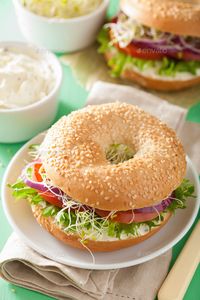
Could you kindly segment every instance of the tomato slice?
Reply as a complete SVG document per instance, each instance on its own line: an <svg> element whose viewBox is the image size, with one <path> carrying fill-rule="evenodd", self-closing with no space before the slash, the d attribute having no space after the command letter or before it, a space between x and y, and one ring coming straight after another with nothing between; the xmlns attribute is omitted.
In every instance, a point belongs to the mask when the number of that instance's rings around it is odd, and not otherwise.
<svg viewBox="0 0 200 300"><path fill-rule="evenodd" d="M63 201L61 201L54 195L50 192L49 191L45 192L42 192L38 191L38 194L45 200L49 203L56 206L61 208L63 207L62 202Z"/></svg>
<svg viewBox="0 0 200 300"><path fill-rule="evenodd" d="M127 211L122 211L116 212L114 216L111 219L116 222L127 224L134 222L136 223L139 222L143 222L151 220L157 217L158 215L156 211L151 213L135 213L131 210ZM102 217L107 217L110 213L110 211L106 211L97 209L95 210L98 215Z"/></svg>
<svg viewBox="0 0 200 300"><path fill-rule="evenodd" d="M136 46L133 42L131 43L125 47L124 48L120 47L119 43L114 43L114 46L119 50L124 53L133 57L150 60L160 60L166 55L165 53L157 52L152 49L148 48L143 48ZM112 32L110 29L109 32L110 40L113 40Z"/></svg>
<svg viewBox="0 0 200 300"><path fill-rule="evenodd" d="M38 182L42 182L43 180L41 174L40 175L39 171L42 166L42 163L35 163L34 166L34 173L35 177Z"/></svg>
<svg viewBox="0 0 200 300"><path fill-rule="evenodd" d="M116 47L121 51L133 57L150 60L161 60L167 54L163 53L157 52L152 49L148 48L141 48L137 46L132 43L130 44L124 48L122 48L118 45L120 44L116 44Z"/></svg>
<svg viewBox="0 0 200 300"><path fill-rule="evenodd" d="M38 191L38 194L45 200L49 203L56 206L61 208L63 207L62 203L63 202L59 200L59 198L54 195L54 194L49 191L44 192ZM42 182L44 180L39 172L40 168L42 167L42 163L35 163L34 166L34 174L35 178L38 182Z"/></svg>

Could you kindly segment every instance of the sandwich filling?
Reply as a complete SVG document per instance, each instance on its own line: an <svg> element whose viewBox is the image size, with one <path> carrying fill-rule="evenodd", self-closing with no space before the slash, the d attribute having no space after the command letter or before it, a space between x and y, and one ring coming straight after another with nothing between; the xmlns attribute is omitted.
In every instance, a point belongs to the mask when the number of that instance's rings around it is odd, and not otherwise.
<svg viewBox="0 0 200 300"><path fill-rule="evenodd" d="M200 38L185 36L181 36L159 31L155 29L139 24L138 23L121 12L120 14L109 23L105 25L99 34L98 41L100 43L99 52L105 54L109 53L108 65L111 67L111 75L118 78L126 69L134 71L156 79L173 80L188 80L200 75Z"/></svg>
<svg viewBox="0 0 200 300"><path fill-rule="evenodd" d="M188 197L194 197L194 187L188 179L184 179L180 186L165 199L156 205L149 207L124 211L107 211L88 206L72 198L57 187L55 187L47 175L42 164L41 160L37 157L23 169L22 173L15 184L10 185L13 191L13 195L16 200L27 199L32 206L39 206L43 217L50 217L66 234L77 235L80 237L80 241L84 244L89 240L102 241L111 241L132 238L147 234L152 229L160 225L169 213L174 213L178 208L183 209L186 207L186 201ZM128 159L130 159L130 152L125 148L128 154ZM32 146L31 151L39 146ZM115 148L121 148L115 144ZM113 160L113 151L112 158Z"/></svg>

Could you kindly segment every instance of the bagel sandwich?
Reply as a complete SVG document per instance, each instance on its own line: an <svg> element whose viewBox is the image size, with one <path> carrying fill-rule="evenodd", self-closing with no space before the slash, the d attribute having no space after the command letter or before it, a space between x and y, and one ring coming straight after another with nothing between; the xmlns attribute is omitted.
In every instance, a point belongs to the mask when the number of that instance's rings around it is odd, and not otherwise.
<svg viewBox="0 0 200 300"><path fill-rule="evenodd" d="M23 169L17 181L11 185L15 199L27 199L30 204L34 216L40 225L58 239L73 247L93 251L110 251L117 250L137 244L152 236L164 226L177 209L182 209L186 207L188 197L192 197L194 193L194 186L185 178L186 166L185 154L181 143L172 129L154 117L135 106L129 104L116 102L107 104L88 106L63 117L49 129L41 145L32 145L29 150L32 160Z"/></svg>
<svg viewBox="0 0 200 300"><path fill-rule="evenodd" d="M184 89L200 83L200 7L196 1L182 2L178 0L150 0L146 1L140 0L121 0L120 5L121 10L112 20L105 24L98 36L98 42L100 43L99 52L103 54L108 65L111 69L110 75L135 82L146 88L165 91L172 91Z"/></svg>

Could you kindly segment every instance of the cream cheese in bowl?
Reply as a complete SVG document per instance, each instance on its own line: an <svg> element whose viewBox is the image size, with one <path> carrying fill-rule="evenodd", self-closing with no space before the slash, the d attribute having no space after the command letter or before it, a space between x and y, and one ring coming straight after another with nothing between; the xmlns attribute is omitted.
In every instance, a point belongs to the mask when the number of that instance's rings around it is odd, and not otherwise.
<svg viewBox="0 0 200 300"><path fill-rule="evenodd" d="M31 53L24 53L20 52L18 48L0 47L0 108L14 108L26 106L36 102L42 99L50 93L55 85L55 75L53 70L50 64L42 57L38 55Z"/></svg>
<svg viewBox="0 0 200 300"><path fill-rule="evenodd" d="M29 139L50 127L54 121L57 113L59 94L63 75L61 66L56 56L47 50L28 43L14 42L0 42L0 142L11 143L21 142Z"/></svg>

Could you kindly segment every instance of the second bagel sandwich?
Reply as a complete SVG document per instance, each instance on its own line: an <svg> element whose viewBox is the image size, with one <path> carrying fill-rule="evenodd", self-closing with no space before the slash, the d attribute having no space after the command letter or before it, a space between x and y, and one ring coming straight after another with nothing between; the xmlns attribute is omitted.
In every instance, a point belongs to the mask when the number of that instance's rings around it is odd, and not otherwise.
<svg viewBox="0 0 200 300"><path fill-rule="evenodd" d="M121 0L120 5L121 10L118 15L105 25L99 35L98 40L100 44L99 52L103 53L108 65L111 69L111 75L114 77L120 77L137 83L147 88L158 90L168 91L179 90L190 87L196 84L200 84L200 5L195 1L191 1L167 0L150 0L146 1L140 0Z"/></svg>

